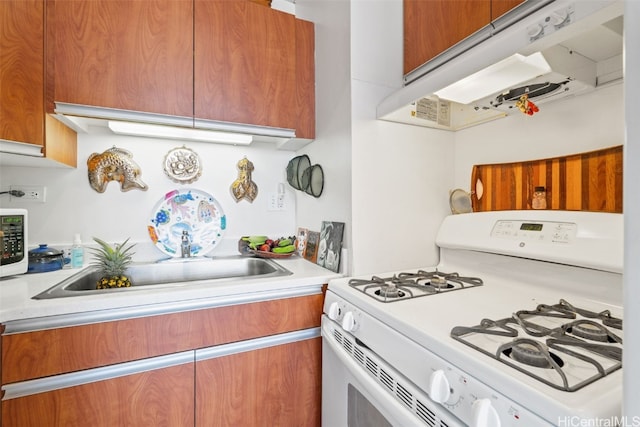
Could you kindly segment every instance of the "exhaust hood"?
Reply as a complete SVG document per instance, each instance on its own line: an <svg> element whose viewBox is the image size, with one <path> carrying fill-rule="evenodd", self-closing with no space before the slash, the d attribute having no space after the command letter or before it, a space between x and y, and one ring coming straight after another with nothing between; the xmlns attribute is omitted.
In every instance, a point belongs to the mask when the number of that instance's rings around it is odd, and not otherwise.
<svg viewBox="0 0 640 427"><path fill-rule="evenodd" d="M539 2L528 0L522 5L490 25L491 35L479 42L472 36L405 76L405 86L382 101L377 108L377 119L454 131L515 114L521 114L521 96L538 105L589 92L600 86L622 81L623 2L614 0L565 1ZM528 71L532 74L519 76L520 71ZM536 10L534 5L544 5ZM479 32L486 33L486 27Z"/></svg>

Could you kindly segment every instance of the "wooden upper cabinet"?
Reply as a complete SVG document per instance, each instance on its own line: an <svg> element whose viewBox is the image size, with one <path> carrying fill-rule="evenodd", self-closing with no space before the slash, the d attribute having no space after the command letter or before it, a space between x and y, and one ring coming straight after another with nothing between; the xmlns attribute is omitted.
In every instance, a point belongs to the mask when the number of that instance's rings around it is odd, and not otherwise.
<svg viewBox="0 0 640 427"><path fill-rule="evenodd" d="M53 101L189 117L193 116L193 2L181 0L159 0L147 1L125 0L97 0L87 1L65 0L47 0L47 24L53 29L50 33L52 48L47 51L54 75Z"/></svg>
<svg viewBox="0 0 640 427"><path fill-rule="evenodd" d="M249 1L205 1L195 0L195 75L194 80L195 94L194 109L196 118L296 129L297 125L296 82L296 20L294 16Z"/></svg>
<svg viewBox="0 0 640 427"><path fill-rule="evenodd" d="M314 25L312 22L296 19L296 83L297 105L297 118L296 137L300 138L311 139L315 138L315 31Z"/></svg>
<svg viewBox="0 0 640 427"><path fill-rule="evenodd" d="M404 74L407 74L491 22L491 0L404 0Z"/></svg>
<svg viewBox="0 0 640 427"><path fill-rule="evenodd" d="M492 0L491 5L491 19L492 21L496 19L523 3L526 0Z"/></svg>
<svg viewBox="0 0 640 427"><path fill-rule="evenodd" d="M0 139L40 145L44 145L44 4L42 0L2 0L0 6Z"/></svg>
<svg viewBox="0 0 640 427"><path fill-rule="evenodd" d="M47 86L45 19L45 0L9 0L0 2L0 139L42 146L43 157L75 168L77 161L77 136L75 132L50 116L46 113L45 95Z"/></svg>
<svg viewBox="0 0 640 427"><path fill-rule="evenodd" d="M427 62L493 21L524 2L524 0L404 0L404 71L405 75Z"/></svg>

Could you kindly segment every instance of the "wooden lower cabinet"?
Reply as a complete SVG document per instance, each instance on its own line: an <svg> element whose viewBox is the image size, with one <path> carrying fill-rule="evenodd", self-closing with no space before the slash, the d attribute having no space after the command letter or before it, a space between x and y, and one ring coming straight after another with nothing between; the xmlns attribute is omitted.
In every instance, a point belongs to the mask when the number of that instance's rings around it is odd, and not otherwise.
<svg viewBox="0 0 640 427"><path fill-rule="evenodd" d="M16 322L0 325L0 377L2 381L0 413L0 427L102 427L261 426L320 426L321 376L321 341L319 329L322 311L323 295L319 287L310 294L295 296L186 311L78 325L22 330Z"/></svg>
<svg viewBox="0 0 640 427"><path fill-rule="evenodd" d="M2 427L100 427L131 426L178 427L194 425L194 401L193 396L194 368L193 362L185 364L128 375L116 378L9 399L2 401Z"/></svg>
<svg viewBox="0 0 640 427"><path fill-rule="evenodd" d="M321 376L321 337L224 356L196 362L196 427L259 426L270 427L274 426L301 427L320 426Z"/></svg>
<svg viewBox="0 0 640 427"><path fill-rule="evenodd" d="M261 347L245 351L242 344L235 343L220 347L239 347L239 352L197 361L197 351L181 353L191 361L164 367L148 368L144 361L132 362L138 371L101 380L103 370L118 372L120 365L42 379L8 386L3 392L1 408L1 427L82 427L145 426L162 427L261 426L320 427L321 379L321 337L313 336L308 338ZM250 348L252 341L270 340L286 334L247 341Z"/></svg>

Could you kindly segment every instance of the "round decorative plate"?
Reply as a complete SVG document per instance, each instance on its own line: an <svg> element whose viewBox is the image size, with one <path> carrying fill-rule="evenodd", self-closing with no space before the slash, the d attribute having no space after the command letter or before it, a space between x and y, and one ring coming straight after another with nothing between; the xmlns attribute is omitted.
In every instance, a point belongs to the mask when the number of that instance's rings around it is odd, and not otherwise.
<svg viewBox="0 0 640 427"><path fill-rule="evenodd" d="M207 254L220 242L226 228L226 217L218 201L212 195L197 189L186 188L169 192L158 203L152 213L148 227L148 231L151 239L160 250L171 257L182 257L181 247L183 235L185 230L189 239L191 256L201 256Z"/></svg>
<svg viewBox="0 0 640 427"><path fill-rule="evenodd" d="M197 180L201 174L201 163L200 158L196 152L184 146L170 150L165 156L164 163L164 169L169 178L175 182L183 184L188 184Z"/></svg>

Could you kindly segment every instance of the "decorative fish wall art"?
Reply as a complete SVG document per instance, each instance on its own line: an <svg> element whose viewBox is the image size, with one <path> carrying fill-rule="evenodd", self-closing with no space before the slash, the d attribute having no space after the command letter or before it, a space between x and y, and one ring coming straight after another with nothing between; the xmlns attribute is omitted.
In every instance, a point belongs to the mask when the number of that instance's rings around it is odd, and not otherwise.
<svg viewBox="0 0 640 427"><path fill-rule="evenodd" d="M132 189L137 189L145 191L149 188L141 179L141 169L133 159L132 153L124 149L114 146L101 153L92 153L87 160L89 182L92 188L99 193L103 193L110 181L115 181L119 182L121 191L128 191Z"/></svg>

